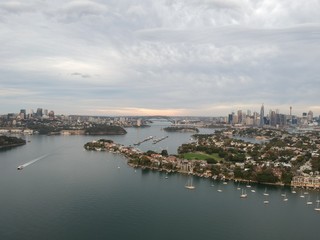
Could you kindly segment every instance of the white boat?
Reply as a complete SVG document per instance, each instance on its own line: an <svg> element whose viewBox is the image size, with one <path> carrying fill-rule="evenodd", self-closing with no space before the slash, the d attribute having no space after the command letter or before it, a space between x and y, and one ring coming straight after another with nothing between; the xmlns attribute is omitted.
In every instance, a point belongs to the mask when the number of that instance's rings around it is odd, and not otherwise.
<svg viewBox="0 0 320 240"><path fill-rule="evenodd" d="M194 184L193 186L192 176L188 181L186 185L185 184L185 188L189 189L190 190L196 189L195 188Z"/></svg>
<svg viewBox="0 0 320 240"><path fill-rule="evenodd" d="M265 204L269 204L269 201L268 200L264 200L263 204L264 203Z"/></svg>
<svg viewBox="0 0 320 240"><path fill-rule="evenodd" d="M285 193L284 196L283 201L286 201L284 202L288 201L288 199Z"/></svg>
<svg viewBox="0 0 320 240"><path fill-rule="evenodd" d="M317 202L317 206L313 209L316 211L320 211L320 207L319 204L320 202Z"/></svg>
<svg viewBox="0 0 320 240"><path fill-rule="evenodd" d="M293 188L291 192L294 194L296 194L296 192L294 188Z"/></svg>
<svg viewBox="0 0 320 240"><path fill-rule="evenodd" d="M267 188L265 188L265 192L262 194L265 196L269 196L269 194L267 192Z"/></svg>
<svg viewBox="0 0 320 240"><path fill-rule="evenodd" d="M310 194L308 197L308 199L306 203L308 205L312 205L313 203L310 198Z"/></svg>
<svg viewBox="0 0 320 240"><path fill-rule="evenodd" d="M305 197L302 192L301 190L300 198L305 198Z"/></svg>
<svg viewBox="0 0 320 240"><path fill-rule="evenodd" d="M256 192L253 188L251 191L251 192L255 193Z"/></svg>
<svg viewBox="0 0 320 240"><path fill-rule="evenodd" d="M23 166L21 165L17 167L17 170L22 170L23 168Z"/></svg>
<svg viewBox="0 0 320 240"><path fill-rule="evenodd" d="M242 188L242 194L241 192L240 198L246 198L247 196L246 190L243 190Z"/></svg>

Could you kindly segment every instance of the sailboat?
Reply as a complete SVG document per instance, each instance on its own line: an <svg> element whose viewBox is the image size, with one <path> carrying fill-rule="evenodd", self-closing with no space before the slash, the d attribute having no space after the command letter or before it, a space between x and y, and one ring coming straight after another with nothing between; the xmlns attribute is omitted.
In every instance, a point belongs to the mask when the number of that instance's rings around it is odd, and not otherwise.
<svg viewBox="0 0 320 240"><path fill-rule="evenodd" d="M283 201L288 201L288 199L286 195L286 192L284 195Z"/></svg>
<svg viewBox="0 0 320 240"><path fill-rule="evenodd" d="M237 190L238 190L242 189L240 187L240 183L239 181L237 188Z"/></svg>
<svg viewBox="0 0 320 240"><path fill-rule="evenodd" d="M300 198L305 198L305 197L302 192L302 189L301 191Z"/></svg>
<svg viewBox="0 0 320 240"><path fill-rule="evenodd" d="M296 192L294 188L292 190L293 195L294 194L296 193Z"/></svg>
<svg viewBox="0 0 320 240"><path fill-rule="evenodd" d="M246 190L243 190L242 188L242 194L241 192L240 198L246 198L247 196Z"/></svg>
<svg viewBox="0 0 320 240"><path fill-rule="evenodd" d="M320 211L320 207L319 204L320 202L317 202L317 206L313 209L316 211Z"/></svg>
<svg viewBox="0 0 320 240"><path fill-rule="evenodd" d="M310 194L308 197L308 199L306 203L308 205L312 205L313 203L310 198Z"/></svg>
<svg viewBox="0 0 320 240"><path fill-rule="evenodd" d="M192 180L194 178L190 178L185 186L185 188L190 189L188 190L192 190L195 189L195 185L194 187Z"/></svg>
<svg viewBox="0 0 320 240"><path fill-rule="evenodd" d="M267 188L265 188L265 192L262 194L265 196L269 196L269 194L267 192Z"/></svg>

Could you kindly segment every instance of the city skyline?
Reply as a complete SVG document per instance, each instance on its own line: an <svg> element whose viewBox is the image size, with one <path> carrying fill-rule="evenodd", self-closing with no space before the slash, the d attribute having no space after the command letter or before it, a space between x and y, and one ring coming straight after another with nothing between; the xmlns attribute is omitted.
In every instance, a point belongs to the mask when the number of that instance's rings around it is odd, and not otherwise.
<svg viewBox="0 0 320 240"><path fill-rule="evenodd" d="M245 120L244 117L259 117L259 123L256 125L263 126L264 124L262 119L265 117L270 117L271 113L285 115L289 117L305 117L310 115L312 116L310 120L314 119L320 119L320 115L316 115L312 110L306 110L302 112L298 113L292 113L292 106L289 107L289 112L282 112L277 108L267 108L265 112L265 106L263 103L260 107L260 111L249 109L238 109L237 111L233 110L229 112L225 115L212 115L208 116L204 115L162 115L158 114L152 115L98 115L82 114L66 113L68 114L60 113L55 113L55 109L50 109L50 110L45 107L40 107L28 109L24 108L20 108L19 110L15 110L5 113L0 112L0 116L4 116L8 114L12 115L13 114L21 115L21 112L24 117L33 115L38 117L51 115L52 116L57 115L62 116L60 115L71 116L84 116L119 117L128 116L128 117L151 116L156 116L189 117L225 117L227 120L231 115L239 117L240 122L243 120Z"/></svg>
<svg viewBox="0 0 320 240"><path fill-rule="evenodd" d="M318 96L320 70L317 65L320 59L320 32L319 1L281 1L270 0L252 1L193 0L187 1L172 0L154 1L115 1L111 0L59 1L50 2L35 0L31 1L1 1L0 6L0 37L1 41L0 54L0 100L2 104L0 114L4 114L22 109L35 109L42 106L59 114L68 114L114 116L160 115L177 116L227 116L230 112L249 109L259 113L263 102L266 109L276 109L285 114L289 114L292 105L292 115L300 116L304 112L312 111L316 117L320 115L320 107Z"/></svg>

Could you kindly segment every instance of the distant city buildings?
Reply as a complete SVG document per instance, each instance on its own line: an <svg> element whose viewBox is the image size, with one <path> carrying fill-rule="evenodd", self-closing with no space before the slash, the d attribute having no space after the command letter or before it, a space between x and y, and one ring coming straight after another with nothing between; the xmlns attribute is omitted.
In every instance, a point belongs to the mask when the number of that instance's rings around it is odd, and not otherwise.
<svg viewBox="0 0 320 240"><path fill-rule="evenodd" d="M265 116L265 107L263 103L260 110L260 114L256 112L251 113L251 109L246 111L247 114L244 114L244 111L238 110L236 115L234 112L228 115L228 124L237 126L245 126L268 127L274 127L281 128L287 126L313 126L318 125L319 121L320 121L320 117L315 118L312 111L304 112L299 116L292 115L292 106L290 106L290 113L286 114L280 113L279 109L275 110L270 109L268 114Z"/></svg>
<svg viewBox="0 0 320 240"><path fill-rule="evenodd" d="M171 117L164 117L169 121L177 125L188 125L198 127L213 127L217 125L222 126L249 127L282 128L290 126L295 127L309 128L319 125L320 121L320 116L315 117L313 112L311 110L305 111L299 115L293 115L291 105L288 109L288 114L281 113L278 109L274 110L272 109L266 110L265 105L262 104L259 112L257 111L239 109L230 113L226 116L212 117L196 117L198 116L188 117L179 116ZM148 124L148 116L143 117L127 116L119 116L115 117L103 116L91 116L71 115L67 116L63 115L55 115L55 111L41 108L37 108L37 110L29 109L31 110L22 109L17 113L10 113L0 116L0 127L22 127L26 125L26 123L32 121L36 123L39 122L46 122L55 120L67 123L65 124L75 123L75 126L83 124L93 123L102 124L124 126L130 126L143 127ZM52 123L48 123L48 125L55 125Z"/></svg>

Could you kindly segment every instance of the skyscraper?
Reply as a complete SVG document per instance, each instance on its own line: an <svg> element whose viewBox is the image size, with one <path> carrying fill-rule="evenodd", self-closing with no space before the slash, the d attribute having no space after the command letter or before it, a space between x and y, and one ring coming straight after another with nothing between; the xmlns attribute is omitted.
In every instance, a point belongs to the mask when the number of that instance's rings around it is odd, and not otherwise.
<svg viewBox="0 0 320 240"><path fill-rule="evenodd" d="M264 104L262 104L260 112L260 127L263 127L264 125Z"/></svg>

